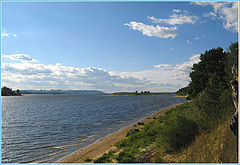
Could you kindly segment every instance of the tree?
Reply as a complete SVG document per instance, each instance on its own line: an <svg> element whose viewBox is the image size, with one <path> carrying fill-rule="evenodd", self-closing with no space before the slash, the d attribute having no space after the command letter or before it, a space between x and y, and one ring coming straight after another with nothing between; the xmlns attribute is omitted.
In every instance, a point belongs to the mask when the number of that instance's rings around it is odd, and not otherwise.
<svg viewBox="0 0 240 165"><path fill-rule="evenodd" d="M227 84L225 77L226 77L225 66L227 62L227 56L226 52L224 52L222 48L218 47L220 48L215 48L205 52L204 54L201 54L200 59L201 61L198 63L193 65L192 71L190 74L191 81L189 85L189 95L194 98L202 91L207 87L209 80L210 77L214 74L216 74L215 77L218 81L220 83L223 85Z"/></svg>
<svg viewBox="0 0 240 165"><path fill-rule="evenodd" d="M180 89L176 92L176 95L183 96L184 96L188 95L189 91L189 85Z"/></svg>
<svg viewBox="0 0 240 165"><path fill-rule="evenodd" d="M12 89L5 86L1 88L1 96L10 96L21 95L19 88L16 92L14 91L12 91Z"/></svg>
<svg viewBox="0 0 240 165"><path fill-rule="evenodd" d="M20 92L19 88L18 90L17 88L16 93L17 95L21 95Z"/></svg>

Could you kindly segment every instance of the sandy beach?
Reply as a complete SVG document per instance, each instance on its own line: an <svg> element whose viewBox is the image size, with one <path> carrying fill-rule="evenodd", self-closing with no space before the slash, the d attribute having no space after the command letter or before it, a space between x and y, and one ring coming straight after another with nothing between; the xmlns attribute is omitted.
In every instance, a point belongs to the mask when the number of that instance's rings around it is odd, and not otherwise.
<svg viewBox="0 0 240 165"><path fill-rule="evenodd" d="M100 156L104 153L110 151L108 150L113 149L115 148L114 144L119 141L125 138L126 136L127 131L128 131L133 128L134 128L134 124L130 126L126 127L117 132L114 133L100 140L93 144L88 146L69 155L63 158L56 162L57 163L88 163L84 161L87 158L93 160ZM153 115L142 120L140 121L146 124L153 120L153 118L162 115L171 108L179 105L183 103L178 103L180 104L177 104L167 108L159 110L158 112ZM138 128L143 127L136 124Z"/></svg>

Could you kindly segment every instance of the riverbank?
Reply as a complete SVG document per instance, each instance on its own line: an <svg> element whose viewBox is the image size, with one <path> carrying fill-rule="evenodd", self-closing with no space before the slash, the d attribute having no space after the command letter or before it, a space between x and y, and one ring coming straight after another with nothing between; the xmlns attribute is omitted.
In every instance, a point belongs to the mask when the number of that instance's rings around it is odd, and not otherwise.
<svg viewBox="0 0 240 165"><path fill-rule="evenodd" d="M177 104L167 108L159 110L158 112L153 115L142 120L141 120L139 124L137 123L135 124L124 128L119 131L112 134L98 141L97 142L82 149L73 153L73 154L67 156L56 162L57 163L84 163L91 162L98 157L107 152L116 148L114 145L115 145L115 143L125 138L128 131L134 128L140 128L144 126L140 124L142 123L146 124L152 121L157 117L162 115L166 112L172 108L180 105L184 103L180 103L178 104Z"/></svg>
<svg viewBox="0 0 240 165"><path fill-rule="evenodd" d="M189 96L185 95L187 96L178 95L174 95L174 97L178 97L187 98Z"/></svg>

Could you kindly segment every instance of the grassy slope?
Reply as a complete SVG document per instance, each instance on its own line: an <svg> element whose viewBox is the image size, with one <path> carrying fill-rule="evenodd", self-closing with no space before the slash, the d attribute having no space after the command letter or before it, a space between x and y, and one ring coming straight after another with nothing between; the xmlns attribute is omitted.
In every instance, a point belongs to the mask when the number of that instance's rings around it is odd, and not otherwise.
<svg viewBox="0 0 240 165"><path fill-rule="evenodd" d="M200 135L195 139L194 143L190 145L187 149L183 149L179 152L177 153L165 154L162 158L162 162L166 162L187 163L237 163L238 159L237 146L237 138L231 131L229 127L229 121L226 121L220 125L216 128L207 133L208 132L205 132Z"/></svg>
<svg viewBox="0 0 240 165"><path fill-rule="evenodd" d="M238 159L237 148L237 138L234 136L229 127L229 119L223 122L209 131L207 132L203 132L196 136L192 143L187 143L186 138L185 141L186 145L178 148L169 152L169 145L165 146L166 141L170 142L165 138L167 133L175 139L173 140L179 140L178 137L180 135L175 136L176 129L171 132L171 127L175 127L179 130L182 130L181 134L184 136L189 135L189 131L193 131L191 127L189 127L188 131L184 131L186 123L181 124L182 121L189 122L189 121L184 120L178 121L178 115L183 116L187 119L197 122L196 111L192 108L191 103L186 103L176 107L169 110L161 116L157 117L154 121L150 123L145 125L141 128L137 127L135 128L140 130L140 132L134 132L124 140L121 141L115 145L119 147L113 152L105 153L101 158L94 161L97 163L105 163L118 162L123 163L130 162L143 162L174 163L172 162L179 163L183 162L196 163L237 163ZM175 123L173 122L177 120L176 124L169 127L169 121ZM180 139L178 142L184 141L184 138Z"/></svg>

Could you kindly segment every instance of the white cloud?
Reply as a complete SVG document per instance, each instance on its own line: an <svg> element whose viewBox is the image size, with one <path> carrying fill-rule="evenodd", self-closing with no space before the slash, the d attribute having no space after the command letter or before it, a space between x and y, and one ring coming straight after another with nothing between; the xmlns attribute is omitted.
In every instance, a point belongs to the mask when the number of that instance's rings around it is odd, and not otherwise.
<svg viewBox="0 0 240 165"><path fill-rule="evenodd" d="M192 42L188 40L186 40L186 41L188 45L192 44Z"/></svg>
<svg viewBox="0 0 240 165"><path fill-rule="evenodd" d="M25 54L14 54L10 55L4 55L1 57L5 58L9 58L11 60L25 62L37 62L37 60L30 57L29 55Z"/></svg>
<svg viewBox="0 0 240 165"><path fill-rule="evenodd" d="M4 32L2 34L1 32L1 37L9 37L9 34Z"/></svg>
<svg viewBox="0 0 240 165"><path fill-rule="evenodd" d="M173 13L174 12L178 13L182 11L179 9L173 9Z"/></svg>
<svg viewBox="0 0 240 165"><path fill-rule="evenodd" d="M155 68L164 70L168 70L172 69L172 66L168 64L162 64L158 65L154 65Z"/></svg>
<svg viewBox="0 0 240 165"><path fill-rule="evenodd" d="M134 87L141 89L149 83L147 80L139 79L132 77L123 77L116 75L112 74L104 69L93 67L85 68L81 68L66 66L64 66L59 63L52 65L47 65L35 63L30 63L34 60L28 55L5 55L4 57L10 58L9 59L18 62L14 63L2 63L2 85L9 86L13 88L28 89L32 88L37 89L91 89L95 89L102 90L106 92L117 91L122 91L127 90L134 89Z"/></svg>
<svg viewBox="0 0 240 165"><path fill-rule="evenodd" d="M210 13L205 13L204 12L203 17L208 17L212 19L216 19L217 15L213 12L208 12Z"/></svg>
<svg viewBox="0 0 240 165"><path fill-rule="evenodd" d="M17 34L13 33L2 32L1 35L1 37L11 37L9 36L17 37Z"/></svg>
<svg viewBox="0 0 240 165"><path fill-rule="evenodd" d="M134 22L126 23L123 25L128 26L133 30L137 30L141 32L143 32L141 33L150 37L168 38L175 38L177 36L176 29L177 31L177 27L168 27L158 26L148 25L138 22L132 21Z"/></svg>
<svg viewBox="0 0 240 165"><path fill-rule="evenodd" d="M182 62L184 63L174 65L164 64L154 65L155 69L151 70L146 70L138 72L125 72L119 73L120 75L125 76L129 76L141 79L145 79L158 86L154 86L154 88L158 88L164 90L162 91L167 91L167 89L171 91L175 91L182 87L187 86L190 81L189 75L191 71L193 64L198 63L200 60L200 54L196 54L196 55L191 56L187 62ZM163 86L163 84L168 84L168 89L167 86Z"/></svg>
<svg viewBox="0 0 240 165"><path fill-rule="evenodd" d="M171 25L180 25L188 23L193 24L197 22L195 21L199 18L196 16L192 16L184 14L175 14L175 13L169 16L171 17L167 19L161 19L153 17L154 16L149 17L147 17L155 23L165 23Z"/></svg>
<svg viewBox="0 0 240 165"><path fill-rule="evenodd" d="M123 24L126 26L129 26L131 29L141 31L142 33L143 34L148 36L151 37L168 38L175 38L177 35L177 28L176 26L170 27L156 25L156 26L151 25L147 25L143 23L139 22L132 21L132 22ZM194 24L198 19L198 17L196 16L191 16L186 14L189 13L185 10L175 9L173 9L173 14L167 19L162 19L156 18L153 16L148 16L148 19L152 20L154 24L155 23L164 23L170 25L180 25L188 23Z"/></svg>
<svg viewBox="0 0 240 165"><path fill-rule="evenodd" d="M204 6L210 5L213 7L214 11L215 12L211 12L212 14L210 15L214 15L218 16L219 19L223 20L223 27L228 30L233 32L237 32L238 30L238 2L229 2L225 1L227 2L192 2L192 3L197 5Z"/></svg>
<svg viewBox="0 0 240 165"><path fill-rule="evenodd" d="M198 40L199 40L199 37L196 37L193 39Z"/></svg>
<svg viewBox="0 0 240 165"><path fill-rule="evenodd" d="M2 63L2 85L10 86L11 88L28 89L95 89L100 90L105 92L126 91L146 90L155 91L175 91L189 83L189 74L191 70L192 64L199 62L199 55L195 55L190 57L188 61L181 64L174 65L164 64L155 65L152 70L145 70L138 72L110 72L103 69L94 67L82 68L67 66L58 63L54 65L47 65L36 63L22 62L18 60L16 63ZM29 55L28 57L30 60L31 58ZM11 58L14 60L16 58Z"/></svg>

